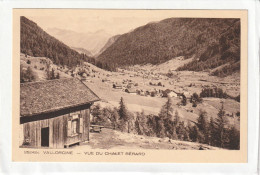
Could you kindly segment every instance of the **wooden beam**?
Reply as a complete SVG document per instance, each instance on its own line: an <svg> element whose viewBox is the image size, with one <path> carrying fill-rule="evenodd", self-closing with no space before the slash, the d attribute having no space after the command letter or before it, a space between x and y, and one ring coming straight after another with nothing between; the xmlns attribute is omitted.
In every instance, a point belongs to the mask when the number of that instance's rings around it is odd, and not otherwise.
<svg viewBox="0 0 260 175"><path fill-rule="evenodd" d="M34 121L48 119L53 118L55 117L64 115L70 113L82 110L90 108L90 107L92 104L93 103L89 103L87 104L86 104L74 107L63 109L53 112L48 112L34 115L30 116L21 116L20 119L20 124L21 124Z"/></svg>

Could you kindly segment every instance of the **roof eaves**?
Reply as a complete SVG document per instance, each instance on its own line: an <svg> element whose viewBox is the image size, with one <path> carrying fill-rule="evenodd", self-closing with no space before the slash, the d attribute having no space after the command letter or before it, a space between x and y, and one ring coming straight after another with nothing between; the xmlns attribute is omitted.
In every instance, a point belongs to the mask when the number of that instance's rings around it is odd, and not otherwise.
<svg viewBox="0 0 260 175"><path fill-rule="evenodd" d="M99 98L98 100L94 100L84 103L76 104L64 107L56 108L50 110L46 110L41 112L31 114L21 115L21 117L30 117L36 115L48 113L57 111L62 110L68 109L70 108L79 106L93 103L100 100Z"/></svg>

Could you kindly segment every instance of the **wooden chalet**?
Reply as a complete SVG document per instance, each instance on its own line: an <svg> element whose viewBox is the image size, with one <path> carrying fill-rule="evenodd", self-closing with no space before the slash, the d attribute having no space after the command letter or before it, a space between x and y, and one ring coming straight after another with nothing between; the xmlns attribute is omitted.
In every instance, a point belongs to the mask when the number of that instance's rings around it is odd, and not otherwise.
<svg viewBox="0 0 260 175"><path fill-rule="evenodd" d="M28 147L37 148L41 147L56 148L64 148L74 144L78 144L89 140L90 114L90 106L96 101L100 100L98 96L82 82L75 78L70 78L66 79L58 79L39 82L23 83L20 86L20 147Z"/></svg>

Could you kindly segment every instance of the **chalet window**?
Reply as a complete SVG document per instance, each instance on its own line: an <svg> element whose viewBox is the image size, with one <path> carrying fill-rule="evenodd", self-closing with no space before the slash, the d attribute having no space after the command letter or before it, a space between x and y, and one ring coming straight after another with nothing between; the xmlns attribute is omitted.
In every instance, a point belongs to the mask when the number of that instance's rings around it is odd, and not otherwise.
<svg viewBox="0 0 260 175"><path fill-rule="evenodd" d="M73 121L72 119L72 127L71 132L72 130L72 135L74 135L78 134L79 123L78 119L74 119Z"/></svg>
<svg viewBox="0 0 260 175"><path fill-rule="evenodd" d="M79 114L71 114L69 117L68 121L67 130L67 135L70 136L75 136L81 133L83 133L83 119L81 115Z"/></svg>

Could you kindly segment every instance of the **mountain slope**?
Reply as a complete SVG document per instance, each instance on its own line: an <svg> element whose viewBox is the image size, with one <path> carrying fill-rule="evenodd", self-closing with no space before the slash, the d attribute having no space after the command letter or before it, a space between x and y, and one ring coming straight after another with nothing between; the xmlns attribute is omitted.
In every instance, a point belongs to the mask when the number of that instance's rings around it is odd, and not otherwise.
<svg viewBox="0 0 260 175"><path fill-rule="evenodd" d="M116 35L110 38L109 39L107 42L99 52L97 56L98 56L103 52L115 42L120 36L121 35Z"/></svg>
<svg viewBox="0 0 260 175"><path fill-rule="evenodd" d="M86 56L75 51L63 43L48 34L43 30L35 23L27 18L22 16L20 19L21 26L20 35L20 52L31 56L38 57L46 57L50 58L53 62L55 64L60 65L58 64L65 65L71 67L79 64L82 60L87 58Z"/></svg>
<svg viewBox="0 0 260 175"><path fill-rule="evenodd" d="M50 28L46 30L49 34L50 34L66 44L67 45L71 47L82 48L83 48L91 52L92 55L98 54L100 50L105 44L111 35L102 30L97 31L92 33L80 33L68 30L66 30L55 28Z"/></svg>
<svg viewBox="0 0 260 175"><path fill-rule="evenodd" d="M175 57L182 56L186 58L193 56L199 59L194 59L194 61L188 65L183 66L180 70L190 70L201 71L210 68L214 68L228 62L232 63L240 60L240 19L223 19L191 18L169 18L156 23L150 23L144 26L137 28L131 32L122 35L109 47L101 54L98 56L98 60L107 62L121 66L150 63L153 64L163 63ZM200 64L205 62L205 66L199 68ZM192 67L189 66L194 63L198 63L196 66ZM212 64L212 60L214 60L214 65Z"/></svg>
<svg viewBox="0 0 260 175"><path fill-rule="evenodd" d="M81 54L86 54L86 55L91 57L92 56L91 52L90 52L87 50L83 48L72 47L70 48L76 51Z"/></svg>

